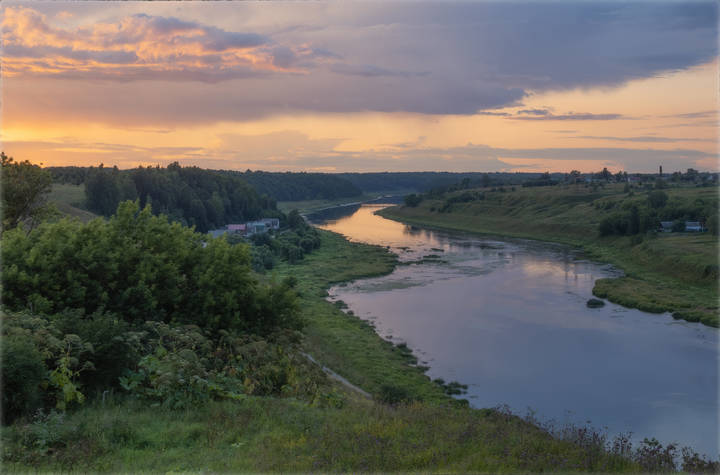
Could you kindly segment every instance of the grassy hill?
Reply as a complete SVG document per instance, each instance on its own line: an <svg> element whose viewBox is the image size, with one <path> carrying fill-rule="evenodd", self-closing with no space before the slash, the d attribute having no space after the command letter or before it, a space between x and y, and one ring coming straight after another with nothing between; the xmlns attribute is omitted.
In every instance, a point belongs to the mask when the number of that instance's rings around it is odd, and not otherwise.
<svg viewBox="0 0 720 475"><path fill-rule="evenodd" d="M83 222L87 222L99 216L85 209L85 189L84 185L63 184L54 183L48 198L49 202L54 203L59 211L64 215L78 218Z"/></svg>
<svg viewBox="0 0 720 475"><path fill-rule="evenodd" d="M388 208L379 213L385 217L413 224L482 233L559 242L582 247L594 259L609 262L624 270L627 275L621 279L598 279L593 293L614 302L652 312L672 311L676 317L718 327L718 238L708 233L661 233L649 232L632 235L610 235L601 237L598 230L601 222L631 209L647 207L650 190L627 191L623 184L611 184L595 189L578 185L547 187L462 190L424 198L420 205ZM668 197L667 206L689 213L696 209L717 211L718 195L715 187L693 188L686 187L662 190Z"/></svg>

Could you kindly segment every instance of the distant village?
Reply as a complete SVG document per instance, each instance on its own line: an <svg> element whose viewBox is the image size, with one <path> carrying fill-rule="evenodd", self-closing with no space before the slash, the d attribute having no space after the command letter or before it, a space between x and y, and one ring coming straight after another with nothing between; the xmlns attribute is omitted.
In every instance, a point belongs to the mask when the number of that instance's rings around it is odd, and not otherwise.
<svg viewBox="0 0 720 475"><path fill-rule="evenodd" d="M243 237L249 237L258 234L262 234L272 230L278 230L280 226L280 222L278 218L264 218L256 221L251 221L240 224L229 224L222 228L211 230L208 233L214 237L218 237L224 234L228 234L239 235Z"/></svg>

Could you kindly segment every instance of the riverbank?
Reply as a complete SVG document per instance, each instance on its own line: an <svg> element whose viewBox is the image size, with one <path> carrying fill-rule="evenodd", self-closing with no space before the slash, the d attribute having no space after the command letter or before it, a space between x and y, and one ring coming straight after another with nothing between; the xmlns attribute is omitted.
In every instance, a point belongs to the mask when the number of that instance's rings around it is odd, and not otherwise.
<svg viewBox="0 0 720 475"><path fill-rule="evenodd" d="M277 271L279 277L294 276L297 280L302 312L306 325L303 331L305 335L305 349L312 357L379 399L392 386L400 394L407 394L411 399L436 403L452 401L437 384L431 383L422 369L414 365L415 360L405 347L398 347L380 338L369 323L345 312L341 302L331 303L324 299L331 285L357 279L383 275L392 272L396 264L396 257L385 248L350 242L337 234L320 230L322 242L321 247L296 264L280 266Z"/></svg>
<svg viewBox="0 0 720 475"><path fill-rule="evenodd" d="M91 398L85 405L61 415L35 417L34 421L3 428L3 458L5 471L82 471L105 472L167 471L290 471L295 472L318 471L441 471L445 472L640 471L646 466L626 452L615 450L600 432L574 427L542 428L532 418L525 420L504 410L472 409L445 395L442 386L429 380L408 355L407 350L382 340L369 325L324 299L329 285L354 279L391 272L397 259L384 248L349 242L337 234L321 231L322 247L295 265L281 265L274 277L295 276L303 315L306 320L304 351L374 397L369 400L337 384L338 397L329 404L313 404L291 398L246 396L233 401L213 401L185 411L153 406L120 394Z"/></svg>
<svg viewBox="0 0 720 475"><path fill-rule="evenodd" d="M606 207L619 207L627 197L619 186L608 186L607 188L593 191L575 187L555 190L519 189L515 191L484 191L483 200L454 203L440 212L448 198L426 199L416 207L395 207L382 209L378 214L386 218L418 226L555 242L580 247L592 259L610 263L624 271L627 276L617 279L598 279L593 292L597 296L628 307L656 313L672 312L674 317L717 327L719 323L717 275L718 238L709 234L674 233L633 236L598 236L598 224L604 217ZM717 200L716 190L712 189L668 190L669 197L679 196L687 200Z"/></svg>

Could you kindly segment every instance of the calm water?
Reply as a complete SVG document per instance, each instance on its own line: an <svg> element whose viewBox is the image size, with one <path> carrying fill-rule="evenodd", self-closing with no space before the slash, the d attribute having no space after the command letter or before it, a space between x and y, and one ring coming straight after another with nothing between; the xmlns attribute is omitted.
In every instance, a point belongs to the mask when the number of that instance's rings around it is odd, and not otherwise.
<svg viewBox="0 0 720 475"><path fill-rule="evenodd" d="M380 206L364 206L346 210L347 215L320 222L320 227L341 233L352 240L391 247L403 263L392 274L332 288L331 298L344 300L359 317L373 321L379 334L395 342L404 341L428 367L428 376L458 381L470 386L466 396L475 408L506 404L522 415L530 408L543 420L583 423L589 420L594 427L607 428L609 434L632 432L635 440L654 436L664 443L675 441L717 458L718 451L718 333L715 329L672 319L668 314L658 315L627 309L607 302L604 308L590 309L585 306L596 279L619 274L610 267L587 261L566 247L519 240L500 240L464 234L422 230L372 215Z"/></svg>

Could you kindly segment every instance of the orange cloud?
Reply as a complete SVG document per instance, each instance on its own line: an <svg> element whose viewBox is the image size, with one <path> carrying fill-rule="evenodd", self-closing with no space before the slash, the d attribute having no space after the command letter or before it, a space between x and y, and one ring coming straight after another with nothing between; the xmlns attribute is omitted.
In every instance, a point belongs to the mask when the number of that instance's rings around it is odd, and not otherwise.
<svg viewBox="0 0 720 475"><path fill-rule="evenodd" d="M53 26L46 16L33 9L20 7L9 7L4 10L2 28L4 73L9 77L32 74L81 78L101 78L127 80L140 79L181 79L212 81L252 76L269 72L285 72L302 73L319 61L327 61L325 54L318 54L306 44L294 47L276 45L268 36L253 33L235 32L176 18L138 14L124 17L114 23L100 23L68 29Z"/></svg>

